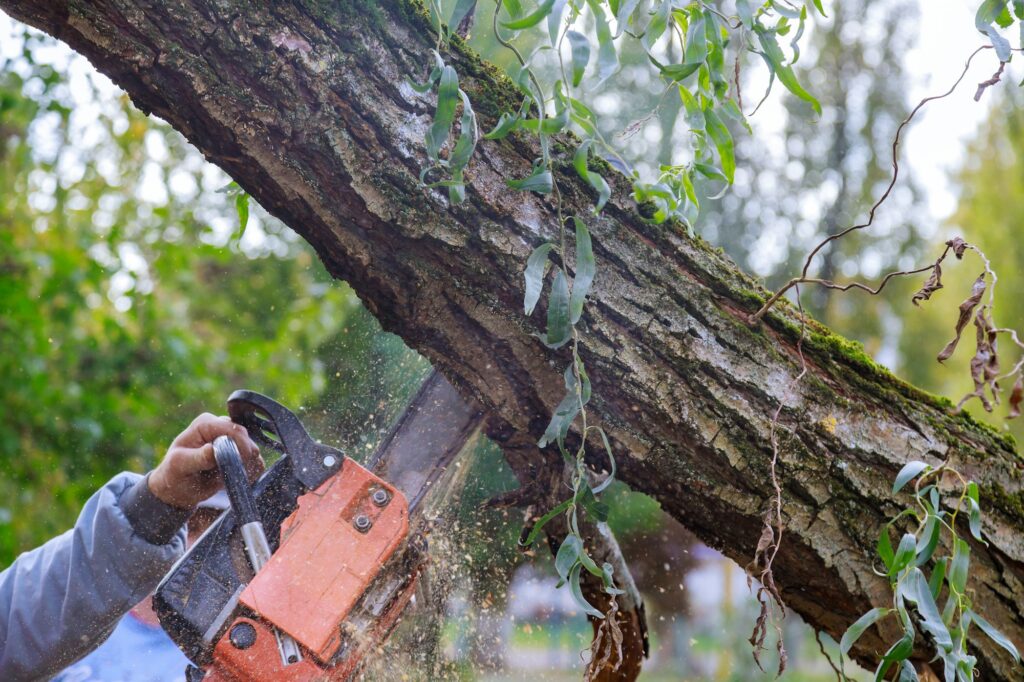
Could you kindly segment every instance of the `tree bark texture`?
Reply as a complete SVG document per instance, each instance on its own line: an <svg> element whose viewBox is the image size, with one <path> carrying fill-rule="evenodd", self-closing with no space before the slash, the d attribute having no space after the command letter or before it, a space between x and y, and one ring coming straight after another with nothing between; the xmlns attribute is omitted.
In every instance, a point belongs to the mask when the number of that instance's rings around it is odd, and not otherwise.
<svg viewBox="0 0 1024 682"><path fill-rule="evenodd" d="M425 161L423 138L433 113L433 96L416 94L405 79L426 77L435 43L421 6L410 0L251 3L234 0L0 1L10 14L65 41L125 89L140 108L167 120L265 207L312 243L333 275L349 282L384 326L430 359L461 391L483 404L504 430L537 439L564 392L561 373L569 361L568 350L548 351L533 334L542 330L543 310L526 319L522 312L522 271L531 249L558 236L552 197L509 190L505 179L525 177L538 151L534 140L518 134L499 142L482 142L468 168L467 203L452 207L444 190L423 190L417 179ZM598 277L581 323L582 353L595 388L589 416L609 431L624 482L657 498L668 513L743 565L752 557L771 498L769 427L781 401L779 470L786 527L774 571L788 606L836 638L869 606L889 603L888 585L871 571L878 529L899 506L889 493L895 473L908 459L948 462L981 484L987 546L971 541L974 602L984 616L1024 648L1024 465L1012 442L950 410L950 402L921 393L872 363L857 347L811 323L803 347L810 372L797 385L799 324L784 306L757 326L747 321L766 294L722 255L673 226L648 225L620 181L601 216L588 219L598 262ZM455 40L445 58L456 67L485 129L519 102L511 83ZM587 217L595 197L571 170L572 146L555 145L566 212ZM971 644L984 680L1022 679L1010 658L975 629ZM865 634L852 653L872 666L895 633L887 628ZM526 470L543 471L548 463L525 461ZM593 464L600 469L604 462L595 446Z"/></svg>

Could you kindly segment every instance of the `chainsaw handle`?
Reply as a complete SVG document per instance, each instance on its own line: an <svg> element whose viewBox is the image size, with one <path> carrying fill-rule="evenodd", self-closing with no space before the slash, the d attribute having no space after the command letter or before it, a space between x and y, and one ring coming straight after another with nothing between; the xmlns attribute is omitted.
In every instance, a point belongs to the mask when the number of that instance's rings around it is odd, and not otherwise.
<svg viewBox="0 0 1024 682"><path fill-rule="evenodd" d="M214 453L217 465L223 479L226 491L232 507L240 525L259 521L254 497L250 487L247 474L239 451L235 443L228 436L219 436L213 443Z"/></svg>

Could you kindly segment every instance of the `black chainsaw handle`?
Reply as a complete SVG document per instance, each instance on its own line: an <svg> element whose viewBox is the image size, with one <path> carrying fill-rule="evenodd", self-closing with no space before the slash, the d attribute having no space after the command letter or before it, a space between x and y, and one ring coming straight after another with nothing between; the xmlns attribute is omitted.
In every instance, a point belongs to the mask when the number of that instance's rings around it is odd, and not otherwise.
<svg viewBox="0 0 1024 682"><path fill-rule="evenodd" d="M232 421L245 427L253 440L262 446L273 449L292 459L292 473L308 490L317 489L326 479L340 471L345 455L339 450L314 441L293 412L267 396L248 390L237 390L230 395L228 401L228 413Z"/></svg>
<svg viewBox="0 0 1024 682"><path fill-rule="evenodd" d="M255 501L240 453L235 443L228 436L219 436L213 443L214 453L217 465L223 479L225 488L232 507L240 526L261 520L258 515Z"/></svg>

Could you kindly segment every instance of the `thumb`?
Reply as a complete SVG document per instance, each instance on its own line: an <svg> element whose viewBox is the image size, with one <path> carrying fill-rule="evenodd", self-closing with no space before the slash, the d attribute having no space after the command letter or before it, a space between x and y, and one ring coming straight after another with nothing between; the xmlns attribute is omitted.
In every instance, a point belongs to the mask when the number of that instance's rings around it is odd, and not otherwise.
<svg viewBox="0 0 1024 682"><path fill-rule="evenodd" d="M217 468L216 460L212 443L207 443L197 448L180 448L180 454L181 472L186 475L199 473Z"/></svg>

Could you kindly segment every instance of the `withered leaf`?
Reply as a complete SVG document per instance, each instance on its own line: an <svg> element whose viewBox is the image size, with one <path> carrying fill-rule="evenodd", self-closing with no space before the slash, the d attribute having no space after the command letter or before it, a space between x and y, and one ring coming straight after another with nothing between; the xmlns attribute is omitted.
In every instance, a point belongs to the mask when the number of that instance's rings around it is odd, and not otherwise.
<svg viewBox="0 0 1024 682"><path fill-rule="evenodd" d="M959 309L960 312L955 331L955 336L942 350L937 357L938 362L942 362L951 357L959 342L963 330L970 319L975 308L980 302L986 288L985 273L981 273L972 286L972 292L970 296L960 304Z"/></svg>
<svg viewBox="0 0 1024 682"><path fill-rule="evenodd" d="M935 263L929 277L920 289L912 296L912 304L919 306L921 300L929 300L932 294L943 287L941 280L941 259Z"/></svg>
<svg viewBox="0 0 1024 682"><path fill-rule="evenodd" d="M975 390L963 397L956 407L958 411L971 397L978 397L986 411L992 412L992 405L984 390L988 388L994 402L998 405L1000 388L996 379L999 373L999 363L997 351L997 333L988 314L988 306L982 306L975 315L974 322L976 329L976 352L970 363L970 370Z"/></svg>
<svg viewBox="0 0 1024 682"><path fill-rule="evenodd" d="M961 260L966 249L968 248L969 244L959 236L956 236L945 243L952 249L957 259Z"/></svg>
<svg viewBox="0 0 1024 682"><path fill-rule="evenodd" d="M1007 418L1012 419L1020 416L1021 412L1020 408L1022 400L1024 400L1024 376L1019 372L1016 381L1011 391L1009 402L1010 409Z"/></svg>

